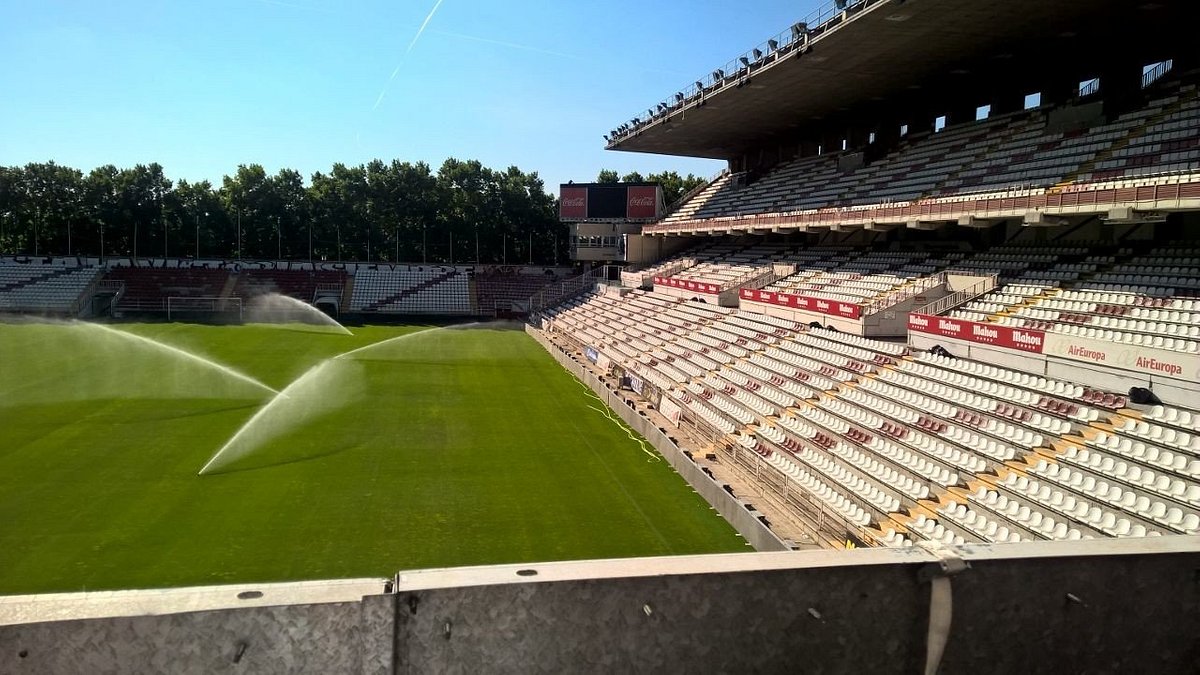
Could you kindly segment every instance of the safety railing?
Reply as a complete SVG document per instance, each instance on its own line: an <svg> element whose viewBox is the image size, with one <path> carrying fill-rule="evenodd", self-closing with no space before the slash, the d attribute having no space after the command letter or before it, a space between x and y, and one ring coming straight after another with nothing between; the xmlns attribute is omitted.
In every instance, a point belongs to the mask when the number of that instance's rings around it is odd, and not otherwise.
<svg viewBox="0 0 1200 675"><path fill-rule="evenodd" d="M688 203L691 199L728 174L728 169L724 169L710 179L696 186L667 206L663 213L662 219L665 219L677 211L684 205Z"/></svg>
<svg viewBox="0 0 1200 675"><path fill-rule="evenodd" d="M527 311L534 312L562 302L593 288L600 283L606 283L615 266L604 266L589 271L575 277L551 284L529 298Z"/></svg>
<svg viewBox="0 0 1200 675"><path fill-rule="evenodd" d="M943 271L934 275L922 278L909 285L891 292L882 298L873 301L864 305L862 311L863 315L872 314L889 308L945 283L947 277Z"/></svg>
<svg viewBox="0 0 1200 675"><path fill-rule="evenodd" d="M998 275L991 275L981 279L972 285L937 300L914 311L914 313L933 315L939 315L976 298L996 288L998 284Z"/></svg>

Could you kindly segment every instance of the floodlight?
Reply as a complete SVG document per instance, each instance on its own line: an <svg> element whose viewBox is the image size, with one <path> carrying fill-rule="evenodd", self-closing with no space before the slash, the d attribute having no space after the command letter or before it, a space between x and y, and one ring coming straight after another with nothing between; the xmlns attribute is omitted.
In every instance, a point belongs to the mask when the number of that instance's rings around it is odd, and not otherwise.
<svg viewBox="0 0 1200 675"><path fill-rule="evenodd" d="M836 7L840 10L844 10L848 4L848 0L835 0Z"/></svg>
<svg viewBox="0 0 1200 675"><path fill-rule="evenodd" d="M715 69L712 74L714 81L721 81L724 77L724 71L720 69Z"/></svg>
<svg viewBox="0 0 1200 675"><path fill-rule="evenodd" d="M760 49L756 48L753 51L754 57L756 61L761 60L763 53Z"/></svg>
<svg viewBox="0 0 1200 675"><path fill-rule="evenodd" d="M792 33L794 39L798 39L803 36L806 36L809 32L807 24L804 22L798 22L791 27Z"/></svg>
<svg viewBox="0 0 1200 675"><path fill-rule="evenodd" d="M749 60L747 57L743 56L738 58L741 63L742 63L743 67L749 67Z"/></svg>
<svg viewBox="0 0 1200 675"><path fill-rule="evenodd" d="M774 51L778 49L778 42L773 39L768 39L769 51Z"/></svg>

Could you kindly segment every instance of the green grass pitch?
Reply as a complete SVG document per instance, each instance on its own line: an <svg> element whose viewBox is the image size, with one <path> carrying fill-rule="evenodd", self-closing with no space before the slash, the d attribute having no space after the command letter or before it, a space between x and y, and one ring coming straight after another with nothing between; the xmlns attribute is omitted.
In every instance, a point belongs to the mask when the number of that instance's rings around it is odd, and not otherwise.
<svg viewBox="0 0 1200 675"><path fill-rule="evenodd" d="M389 575L400 569L515 562L750 550L735 532L660 459L652 459L624 431L593 409L594 399L527 335L515 330L365 326L350 337L287 327L130 324L113 326L202 355L286 392L286 397L259 416L207 476L197 471L273 397L271 393L189 359L93 328L50 324L0 324L0 594L151 587ZM375 343L369 348L310 369L334 356Z"/></svg>

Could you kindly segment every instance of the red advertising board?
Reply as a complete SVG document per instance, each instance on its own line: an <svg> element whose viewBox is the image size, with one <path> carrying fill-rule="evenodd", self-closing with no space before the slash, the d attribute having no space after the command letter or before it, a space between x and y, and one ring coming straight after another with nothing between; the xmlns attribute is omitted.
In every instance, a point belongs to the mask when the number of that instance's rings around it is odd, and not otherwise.
<svg viewBox="0 0 1200 675"><path fill-rule="evenodd" d="M1046 333L1040 331L1016 328L988 323L981 323L925 314L910 313L908 319L908 330L913 331L1017 350L1034 353L1043 353Z"/></svg>
<svg viewBox="0 0 1200 675"><path fill-rule="evenodd" d="M804 296L750 289L742 289L740 294L741 298L806 311L852 319L861 319L861 307L857 304Z"/></svg>
<svg viewBox="0 0 1200 675"><path fill-rule="evenodd" d="M587 187L578 187L562 186L560 189L560 219L587 219Z"/></svg>
<svg viewBox="0 0 1200 675"><path fill-rule="evenodd" d="M626 195L627 202L626 217L632 219L654 218L658 216L657 205L658 186L632 186L627 188Z"/></svg>
<svg viewBox="0 0 1200 675"><path fill-rule="evenodd" d="M718 285L669 277L654 276L654 285L675 288L707 294L720 294L720 289Z"/></svg>

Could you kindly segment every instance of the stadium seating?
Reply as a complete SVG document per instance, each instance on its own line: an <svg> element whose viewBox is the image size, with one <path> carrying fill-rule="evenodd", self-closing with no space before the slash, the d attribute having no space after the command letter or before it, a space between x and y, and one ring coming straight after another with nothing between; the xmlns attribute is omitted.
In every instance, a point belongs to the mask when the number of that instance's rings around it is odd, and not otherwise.
<svg viewBox="0 0 1200 675"><path fill-rule="evenodd" d="M724 173L663 220L666 224L693 220L911 201L923 198L1069 186L1074 183L1134 178L1150 174L1200 171L1200 144L1196 132L1200 127L1200 102L1195 85L1184 83L1113 119L1098 119L1081 129L1061 130L1050 123L1051 109L1041 108L998 115L979 121L954 124L939 131L912 132L887 154L856 169L839 169L840 151L804 157L782 163L748 184L734 175Z"/></svg>
<svg viewBox="0 0 1200 675"><path fill-rule="evenodd" d="M75 314L80 311L84 293L94 284L102 272L99 268L87 266L71 266L28 263L0 263L0 311L28 312L54 314Z"/></svg>
<svg viewBox="0 0 1200 675"><path fill-rule="evenodd" d="M234 294L245 298L268 293L277 293L312 303L318 287L343 286L346 280L346 272L338 270L288 270L242 269L236 275L236 283Z"/></svg>
<svg viewBox="0 0 1200 675"><path fill-rule="evenodd" d="M169 298L217 298L223 295L229 276L228 270L203 267L173 267L115 266L108 270L106 278L124 283L124 291L119 303L120 309L132 311L167 311Z"/></svg>
<svg viewBox="0 0 1200 675"><path fill-rule="evenodd" d="M823 511L881 546L904 546L920 540L960 543L1200 533L1200 413L1160 406L1142 413L1129 408L1123 396L969 360L910 353L905 346L820 329L808 330L797 322L634 290L623 295L593 293L542 313L547 329L643 378L680 406L689 423L754 454L815 498Z"/></svg>
<svg viewBox="0 0 1200 675"><path fill-rule="evenodd" d="M393 268L361 269L356 272L350 304L350 311L370 311L421 314L473 314L468 276L456 268L415 266L397 266Z"/></svg>
<svg viewBox="0 0 1200 675"><path fill-rule="evenodd" d="M480 312L486 314L514 311L514 307L519 308L527 307L528 300L540 291L549 283L558 279L551 269L539 272L527 273L520 268L500 269L477 272L473 276L477 306Z"/></svg>

